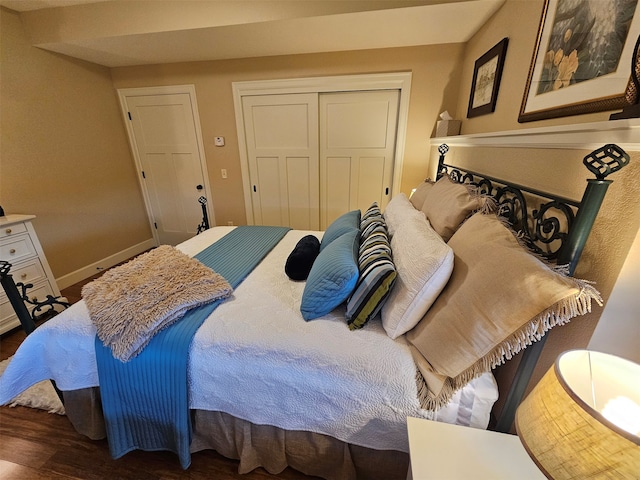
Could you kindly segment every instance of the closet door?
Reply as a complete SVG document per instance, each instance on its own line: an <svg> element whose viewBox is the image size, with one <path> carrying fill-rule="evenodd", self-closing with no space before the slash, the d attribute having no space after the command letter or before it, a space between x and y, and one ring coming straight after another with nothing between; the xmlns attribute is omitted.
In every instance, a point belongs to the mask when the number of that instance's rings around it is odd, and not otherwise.
<svg viewBox="0 0 640 480"><path fill-rule="evenodd" d="M383 210L391 197L391 192L398 114L399 90L385 90L366 92L328 93L320 94L320 209L321 213L320 226L323 230L336 218L345 212L357 209L365 210L376 200Z"/></svg>
<svg viewBox="0 0 640 480"><path fill-rule="evenodd" d="M245 96L242 100L245 134L251 184L252 205L255 225L268 225L289 226L295 229L310 230L319 230L319 165L318 132L318 94L305 94Z"/></svg>

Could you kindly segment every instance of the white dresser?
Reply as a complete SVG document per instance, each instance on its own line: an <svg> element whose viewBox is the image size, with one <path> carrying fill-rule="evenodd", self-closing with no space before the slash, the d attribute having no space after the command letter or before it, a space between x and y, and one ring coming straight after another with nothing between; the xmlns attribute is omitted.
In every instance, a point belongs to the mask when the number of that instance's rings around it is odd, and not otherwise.
<svg viewBox="0 0 640 480"><path fill-rule="evenodd" d="M8 261L12 266L10 272L15 283L33 283L33 287L26 292L31 299L44 300L47 295L60 296L60 293L31 221L36 216L30 215L7 215L0 218L0 260ZM20 325L19 321L3 289L0 287L0 335ZM26 304L27 308L31 313L32 305Z"/></svg>

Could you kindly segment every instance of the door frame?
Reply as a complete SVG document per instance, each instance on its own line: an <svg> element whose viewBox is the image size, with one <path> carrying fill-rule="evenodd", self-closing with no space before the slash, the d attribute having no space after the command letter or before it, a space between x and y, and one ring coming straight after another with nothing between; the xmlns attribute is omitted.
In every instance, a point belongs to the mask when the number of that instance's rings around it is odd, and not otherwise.
<svg viewBox="0 0 640 480"><path fill-rule="evenodd" d="M254 225L254 219L251 195L251 184L249 174L249 163L246 148L246 140L244 132L244 117L242 105L242 97L247 96L304 93L324 93L375 90L400 90L398 117L398 123L394 156L393 177L391 195L400 190L408 119L412 72L397 72L395 73L365 74L273 80L232 82L232 86L241 169L247 224Z"/></svg>
<svg viewBox="0 0 640 480"><path fill-rule="evenodd" d="M210 226L216 225L215 221L213 204L203 140L195 88L193 84L185 85L159 86L149 87L127 88L117 89L119 101L132 155L135 163L138 181L142 191L148 218L154 241L156 246L160 243L157 231L155 227L148 190L142 174L143 169L141 160L139 156L132 123L129 119L126 98L130 96L150 96L180 94L188 94L194 118L195 131L201 167L203 173L204 195L207 199L206 207Z"/></svg>

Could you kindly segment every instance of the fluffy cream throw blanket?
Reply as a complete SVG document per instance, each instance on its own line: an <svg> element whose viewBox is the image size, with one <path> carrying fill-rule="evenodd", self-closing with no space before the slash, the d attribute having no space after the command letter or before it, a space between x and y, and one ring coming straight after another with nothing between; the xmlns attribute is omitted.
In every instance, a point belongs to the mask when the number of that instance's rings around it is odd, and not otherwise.
<svg viewBox="0 0 640 480"><path fill-rule="evenodd" d="M112 350L114 357L126 362L138 354L157 332L181 318L189 309L227 297L231 294L232 288L224 278L198 261L170 246L164 245L139 256L132 261L107 271L99 278L82 287L82 294L101 341Z"/></svg>

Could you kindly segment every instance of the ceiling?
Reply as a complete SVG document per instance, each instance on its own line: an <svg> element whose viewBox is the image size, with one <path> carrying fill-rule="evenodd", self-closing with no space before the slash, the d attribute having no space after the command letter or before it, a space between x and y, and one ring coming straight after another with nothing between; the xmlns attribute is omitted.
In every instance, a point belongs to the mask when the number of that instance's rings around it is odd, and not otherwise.
<svg viewBox="0 0 640 480"><path fill-rule="evenodd" d="M25 30L34 46L109 67L326 52L467 42L505 1L503 0L152 0L0 0L0 5L19 12Z"/></svg>

